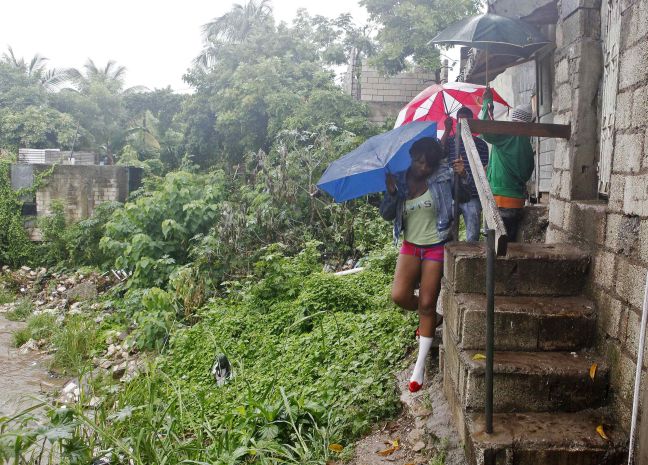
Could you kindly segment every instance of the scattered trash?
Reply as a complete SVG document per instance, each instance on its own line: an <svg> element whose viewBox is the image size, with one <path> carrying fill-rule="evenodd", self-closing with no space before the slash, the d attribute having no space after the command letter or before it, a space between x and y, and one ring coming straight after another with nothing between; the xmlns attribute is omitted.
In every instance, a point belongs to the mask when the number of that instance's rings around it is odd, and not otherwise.
<svg viewBox="0 0 648 465"><path fill-rule="evenodd" d="M231 368L231 365L227 357L223 354L217 354L215 358L211 369L211 373L217 385L218 386L222 386L227 383L227 381L233 377L233 372Z"/></svg>
<svg viewBox="0 0 648 465"><path fill-rule="evenodd" d="M486 356L485 355L480 353L477 353L473 355L472 359L476 361L485 360L486 360Z"/></svg>
<svg viewBox="0 0 648 465"><path fill-rule="evenodd" d="M377 452L377 454L384 457L392 454L398 450L400 449L399 440L397 439L393 441L392 441L391 445L388 448L381 451Z"/></svg>
<svg viewBox="0 0 648 465"><path fill-rule="evenodd" d="M335 452L338 453L342 452L344 448L342 445L338 444L330 444L329 447L330 450Z"/></svg>

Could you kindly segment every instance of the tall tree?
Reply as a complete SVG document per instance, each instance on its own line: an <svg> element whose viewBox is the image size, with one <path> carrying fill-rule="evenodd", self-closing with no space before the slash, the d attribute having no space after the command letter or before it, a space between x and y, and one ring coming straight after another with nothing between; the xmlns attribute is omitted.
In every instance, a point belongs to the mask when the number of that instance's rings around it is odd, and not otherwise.
<svg viewBox="0 0 648 465"><path fill-rule="evenodd" d="M7 46L7 52L3 53L2 62L24 73L29 79L42 85L45 90L50 91L55 91L68 82L72 78L74 71L70 69L59 69L53 68L47 69L47 65L48 58L44 57L40 54L36 54L27 62L24 57L18 58L14 52L11 46Z"/></svg>
<svg viewBox="0 0 648 465"><path fill-rule="evenodd" d="M376 38L378 45L378 52L371 58L371 63L390 73L395 73L403 70L413 64L431 70L440 68L439 48L428 44L430 40L439 32L450 24L466 16L478 13L482 0L402 0L397 2L390 0L360 0L360 4L365 7L370 15L370 19L378 24L379 28Z"/></svg>

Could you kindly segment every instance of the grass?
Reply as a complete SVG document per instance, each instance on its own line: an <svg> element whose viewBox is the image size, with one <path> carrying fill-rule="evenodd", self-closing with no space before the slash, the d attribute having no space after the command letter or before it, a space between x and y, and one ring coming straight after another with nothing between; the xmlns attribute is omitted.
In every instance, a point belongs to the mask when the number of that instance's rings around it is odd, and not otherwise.
<svg viewBox="0 0 648 465"><path fill-rule="evenodd" d="M82 373L86 366L86 361L92 354L97 345L98 333L94 321L78 314L67 318L64 325L56 327L51 336L51 342L57 348L52 363L52 368L76 375Z"/></svg>
<svg viewBox="0 0 648 465"><path fill-rule="evenodd" d="M5 316L8 320L13 321L26 321L29 316L33 313L34 307L33 303L28 298L23 298L17 302L17 304L13 310L6 312Z"/></svg>
<svg viewBox="0 0 648 465"><path fill-rule="evenodd" d="M56 317L50 314L42 313L37 315L33 315L28 318L26 327L14 333L13 338L14 345L18 347L22 345L30 339L39 340L50 340L56 328Z"/></svg>
<svg viewBox="0 0 648 465"><path fill-rule="evenodd" d="M15 298L15 295L11 292L3 288L0 288L0 305L6 304L9 303L14 302Z"/></svg>

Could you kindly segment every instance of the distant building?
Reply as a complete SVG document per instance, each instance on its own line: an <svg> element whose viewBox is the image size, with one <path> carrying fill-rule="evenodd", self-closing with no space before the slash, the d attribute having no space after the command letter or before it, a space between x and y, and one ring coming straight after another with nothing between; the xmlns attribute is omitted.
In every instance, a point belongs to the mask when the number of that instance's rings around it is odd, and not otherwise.
<svg viewBox="0 0 648 465"><path fill-rule="evenodd" d="M370 112L369 117L370 121L377 123L383 123L390 118L395 119L401 109L423 90L427 87L438 82L442 79L441 74L424 71L405 72L392 76L386 76L370 66L364 63L359 59L353 59L350 64L342 85L346 93L358 100L368 104Z"/></svg>
<svg viewBox="0 0 648 465"><path fill-rule="evenodd" d="M142 178L142 168L112 165L105 165L97 154L90 152L66 152L58 150L20 149L18 163L11 165L11 182L14 189L27 188L31 187L38 175L49 170L54 166L53 171L36 191L34 195L24 199L23 212L24 216L41 216L50 214L52 210L52 203L56 201L62 202L67 220L71 222L77 221L90 217L97 206L104 202L111 201L125 202L129 194L140 187ZM39 240L39 233L35 228L32 232L32 239Z"/></svg>

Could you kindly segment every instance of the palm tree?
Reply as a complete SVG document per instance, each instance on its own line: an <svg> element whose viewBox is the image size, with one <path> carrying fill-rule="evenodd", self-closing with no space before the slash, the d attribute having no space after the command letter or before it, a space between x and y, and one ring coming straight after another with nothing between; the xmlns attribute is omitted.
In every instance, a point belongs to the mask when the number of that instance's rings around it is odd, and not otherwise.
<svg viewBox="0 0 648 465"><path fill-rule="evenodd" d="M11 46L7 46L7 52L3 53L2 62L7 64L25 73L28 78L38 82L48 91L54 91L58 89L65 83L71 80L74 73L73 69L61 69L57 70L56 68L46 69L46 63L49 59L39 54L35 54L28 63L23 57L18 58L14 52Z"/></svg>
<svg viewBox="0 0 648 465"><path fill-rule="evenodd" d="M270 0L249 0L245 5L235 4L230 11L206 24L202 28L203 40L205 45L203 51L194 61L199 66L207 67L212 61L219 44L224 43L240 43L246 40L250 34L257 26L270 23L272 20L272 10Z"/></svg>

